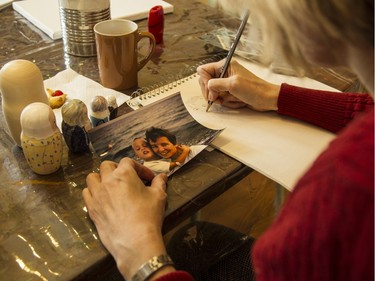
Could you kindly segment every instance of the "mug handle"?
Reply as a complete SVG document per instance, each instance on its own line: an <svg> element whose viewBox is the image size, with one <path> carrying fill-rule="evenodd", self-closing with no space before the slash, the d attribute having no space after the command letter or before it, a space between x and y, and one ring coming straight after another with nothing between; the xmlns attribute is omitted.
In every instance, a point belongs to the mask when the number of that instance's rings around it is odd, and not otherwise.
<svg viewBox="0 0 375 281"><path fill-rule="evenodd" d="M149 48L146 56L143 58L138 62L138 71L142 69L150 59L155 49L156 43L156 41L154 36L152 33L145 31L138 31L138 39L137 43L144 38L149 38Z"/></svg>

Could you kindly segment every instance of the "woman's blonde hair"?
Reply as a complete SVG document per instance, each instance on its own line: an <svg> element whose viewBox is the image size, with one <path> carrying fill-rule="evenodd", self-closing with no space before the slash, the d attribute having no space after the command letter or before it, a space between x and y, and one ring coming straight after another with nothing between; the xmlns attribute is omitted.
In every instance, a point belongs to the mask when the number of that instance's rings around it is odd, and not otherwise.
<svg viewBox="0 0 375 281"><path fill-rule="evenodd" d="M241 9L246 8L250 9L251 16L260 22L265 41L264 42L267 49L266 54L273 54L274 50L268 49L277 46L286 58L295 65L301 65L306 66L306 61L301 51L295 35L301 24L308 30L317 34L328 42L348 42L353 45L374 47L374 0L240 0L239 5L229 4L229 0L221 0L223 8L232 12L235 5Z"/></svg>

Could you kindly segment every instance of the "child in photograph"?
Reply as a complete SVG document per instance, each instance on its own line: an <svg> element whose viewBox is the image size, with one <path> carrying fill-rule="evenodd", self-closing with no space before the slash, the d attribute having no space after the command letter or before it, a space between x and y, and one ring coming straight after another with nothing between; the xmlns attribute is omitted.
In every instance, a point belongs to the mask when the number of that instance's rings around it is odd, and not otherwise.
<svg viewBox="0 0 375 281"><path fill-rule="evenodd" d="M146 131L146 140L150 145L154 153L165 159L171 159L171 161L176 161L181 163L182 165L186 163L200 152L207 146L203 145L191 145L193 146L179 145L177 143L177 139L175 135L167 130L154 127L152 127ZM187 149L189 150L185 157L179 157L185 154Z"/></svg>
<svg viewBox="0 0 375 281"><path fill-rule="evenodd" d="M189 153L190 149L186 146L180 146L182 151L176 161L172 161L172 159L163 158L155 154L146 140L146 139L140 137L133 140L132 147L135 154L137 158L142 160L142 164L147 167L151 170L156 174L163 173L168 173L177 167L181 166L180 162L183 162Z"/></svg>

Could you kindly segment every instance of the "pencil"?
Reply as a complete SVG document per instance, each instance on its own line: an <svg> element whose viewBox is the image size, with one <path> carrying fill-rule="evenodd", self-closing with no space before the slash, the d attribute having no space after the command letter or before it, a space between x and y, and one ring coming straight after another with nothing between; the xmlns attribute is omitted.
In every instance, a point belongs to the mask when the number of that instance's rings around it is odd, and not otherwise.
<svg viewBox="0 0 375 281"><path fill-rule="evenodd" d="M223 66L220 73L219 78L223 78L226 73L229 66L234 53L247 22L249 15L249 10L246 10L243 17L239 28L236 33L235 38L230 48ZM206 111L207 113L214 101L209 100L207 106Z"/></svg>

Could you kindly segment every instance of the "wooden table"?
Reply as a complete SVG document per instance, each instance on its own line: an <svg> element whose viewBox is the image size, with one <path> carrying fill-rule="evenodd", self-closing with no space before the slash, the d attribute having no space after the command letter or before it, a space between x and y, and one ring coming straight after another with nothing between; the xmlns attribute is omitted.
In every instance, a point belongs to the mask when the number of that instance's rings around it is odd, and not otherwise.
<svg viewBox="0 0 375 281"><path fill-rule="evenodd" d="M58 172L48 176L39 176L33 173L27 165L21 149L17 147L8 132L2 112L0 112L0 158L2 163L0 173L0 280L92 280L97 273L113 266L113 261L100 242L94 226L88 217L81 194L86 176L89 172L98 170L99 160L91 154L77 155L72 154L64 147L62 167ZM199 2L186 2L182 0L170 0L175 8L173 13L165 16L164 44L158 46L153 58L139 74L139 85L143 87L159 83L189 67L193 67L204 60L211 58L222 50L200 39L206 33L224 26L236 28L240 20L222 14L216 9ZM251 172L251 169L217 150L206 150L182 168L169 179L168 204L164 226L166 232L204 206ZM81 74L99 82L96 57L86 58L75 57L64 54L62 39L54 41L9 7L1 11L0 32L0 67L14 59L26 59L32 61L40 68L45 79L69 67ZM352 89L355 79L350 73L341 73L334 70L317 69L316 76L319 80L342 90ZM141 29L147 29L147 20L137 22ZM124 106L120 108L120 114L126 113L130 109ZM130 94L131 90L123 93Z"/></svg>

